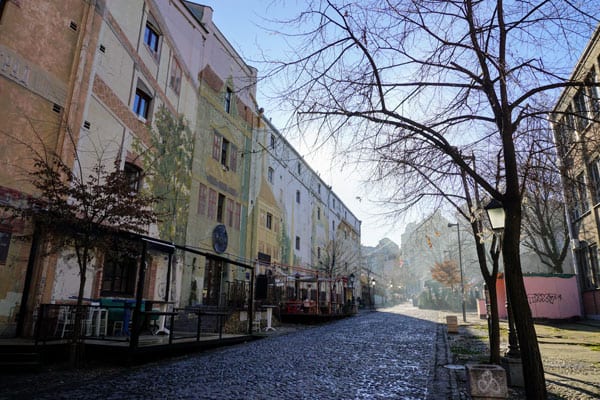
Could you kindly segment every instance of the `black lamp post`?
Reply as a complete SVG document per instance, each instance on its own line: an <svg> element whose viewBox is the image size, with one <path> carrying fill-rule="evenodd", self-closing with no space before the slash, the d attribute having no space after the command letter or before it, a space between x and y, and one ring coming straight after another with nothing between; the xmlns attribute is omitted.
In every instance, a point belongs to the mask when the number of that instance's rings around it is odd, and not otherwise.
<svg viewBox="0 0 600 400"><path fill-rule="evenodd" d="M467 323L466 316L465 296L463 271L462 260L461 244L460 235L460 227L458 223L453 224L448 222L448 227L452 227L456 226L457 228L458 251L459 259L460 276L461 284L461 302L462 306L463 322Z"/></svg>
<svg viewBox="0 0 600 400"><path fill-rule="evenodd" d="M370 283L371 284L370 288L371 296L371 301L372 309L375 309L375 288L374 290L375 284L376 282L374 278L373 278Z"/></svg>
<svg viewBox="0 0 600 400"><path fill-rule="evenodd" d="M502 235L505 225L505 212L502 203L496 199L492 199L485 207L493 232L499 235L500 244L502 239ZM506 271L505 274L505 281L506 301L507 315L509 331L509 340L508 349L504 356L515 358L520 358L520 352L514 324L514 320L510 301L510 297L506 289Z"/></svg>

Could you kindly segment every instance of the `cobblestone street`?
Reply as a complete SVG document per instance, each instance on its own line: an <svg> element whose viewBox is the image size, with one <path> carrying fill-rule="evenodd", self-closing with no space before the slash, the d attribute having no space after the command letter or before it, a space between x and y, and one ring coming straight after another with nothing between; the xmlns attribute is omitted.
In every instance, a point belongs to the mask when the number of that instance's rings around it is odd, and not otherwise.
<svg viewBox="0 0 600 400"><path fill-rule="evenodd" d="M51 381L44 375L24 377L0 384L0 399L212 399L408 399L447 398L438 391L446 389L447 382L436 389L433 384L435 377L437 327L434 322L389 312L366 312L354 317L324 325L295 330L285 334L277 332L262 340L126 369L120 368L98 373L87 372L75 377L55 376Z"/></svg>

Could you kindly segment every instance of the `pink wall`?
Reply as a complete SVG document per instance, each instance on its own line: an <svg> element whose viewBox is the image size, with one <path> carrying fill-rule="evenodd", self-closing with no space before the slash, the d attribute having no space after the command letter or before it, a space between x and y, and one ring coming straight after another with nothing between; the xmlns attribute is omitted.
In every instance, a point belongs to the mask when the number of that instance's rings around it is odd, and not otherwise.
<svg viewBox="0 0 600 400"><path fill-rule="evenodd" d="M579 297L577 285L576 276L568 274L554 275L532 275L523 276L529 304L533 318L548 319L567 319L573 317L581 316ZM505 288L504 277L501 273L498 278L497 284L499 316L502 320L507 318L506 305L506 295Z"/></svg>

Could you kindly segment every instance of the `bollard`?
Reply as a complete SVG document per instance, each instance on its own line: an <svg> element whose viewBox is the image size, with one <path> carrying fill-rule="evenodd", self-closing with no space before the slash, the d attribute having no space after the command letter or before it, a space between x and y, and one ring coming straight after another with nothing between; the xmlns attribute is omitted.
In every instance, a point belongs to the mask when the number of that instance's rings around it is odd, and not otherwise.
<svg viewBox="0 0 600 400"><path fill-rule="evenodd" d="M467 380L470 394L472 399L506 399L508 394L506 375L505 370L500 366L492 364L467 364Z"/></svg>
<svg viewBox="0 0 600 400"><path fill-rule="evenodd" d="M458 333L458 325L457 316L446 316L447 328L448 333Z"/></svg>

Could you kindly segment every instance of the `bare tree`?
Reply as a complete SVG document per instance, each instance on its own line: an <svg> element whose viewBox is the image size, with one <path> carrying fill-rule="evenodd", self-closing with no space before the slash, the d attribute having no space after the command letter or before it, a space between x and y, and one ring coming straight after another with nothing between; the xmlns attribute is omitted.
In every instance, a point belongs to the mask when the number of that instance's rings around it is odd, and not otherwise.
<svg viewBox="0 0 600 400"><path fill-rule="evenodd" d="M138 184L120 168L118 160L111 166L105 165L101 159L89 170L84 170L76 153L70 155L75 162L75 167L71 168L60 156L50 151L37 152L29 144L21 143L29 148L33 153L33 169L27 173L27 180L35 189L35 194L20 202L7 204L3 206L12 216L33 223L35 235L39 236L45 244L45 250L37 254L42 256L59 252L72 251L76 259L79 271L79 284L70 357L73 367L79 364L84 291L86 280L86 273L94 258L103 253L119 250L115 248L125 246L127 250L139 253L140 249L135 239L129 238L128 234L145 232L149 225L157 222L157 217L153 208L158 198L143 191L137 191L132 188Z"/></svg>
<svg viewBox="0 0 600 400"><path fill-rule="evenodd" d="M452 163L465 173L486 193L503 204L506 214L502 251L509 299L513 307L524 370L529 372L525 390L529 399L543 399L547 397L542 363L523 281L519 251L520 246L523 190L526 178L522 163L528 159L526 142L532 133L527 127L530 121L543 117L551 110L552 96L557 89L568 86L583 86L589 83L568 81L571 65L561 63L580 52L597 22L593 5L585 4L577 9L572 2L550 0L541 2L459 1L412 0L347 2L331 0L313 0L295 20L285 21L285 29L306 40L293 42L296 58L278 63L273 73L286 73L288 85L283 94L295 110L302 128L313 128L326 139L333 138L351 146L363 142L373 149L401 143L408 149L418 148L421 144L437 150L441 164ZM463 154L475 154L480 167L476 172Z"/></svg>
<svg viewBox="0 0 600 400"><path fill-rule="evenodd" d="M563 265L569 249L569 234L564 205L563 198L560 194L561 190L560 175L554 165L549 159L541 157L534 157L535 170L528 182L524 197L523 212L523 245L536 253L542 263L548 267L551 272L558 273L563 273Z"/></svg>

